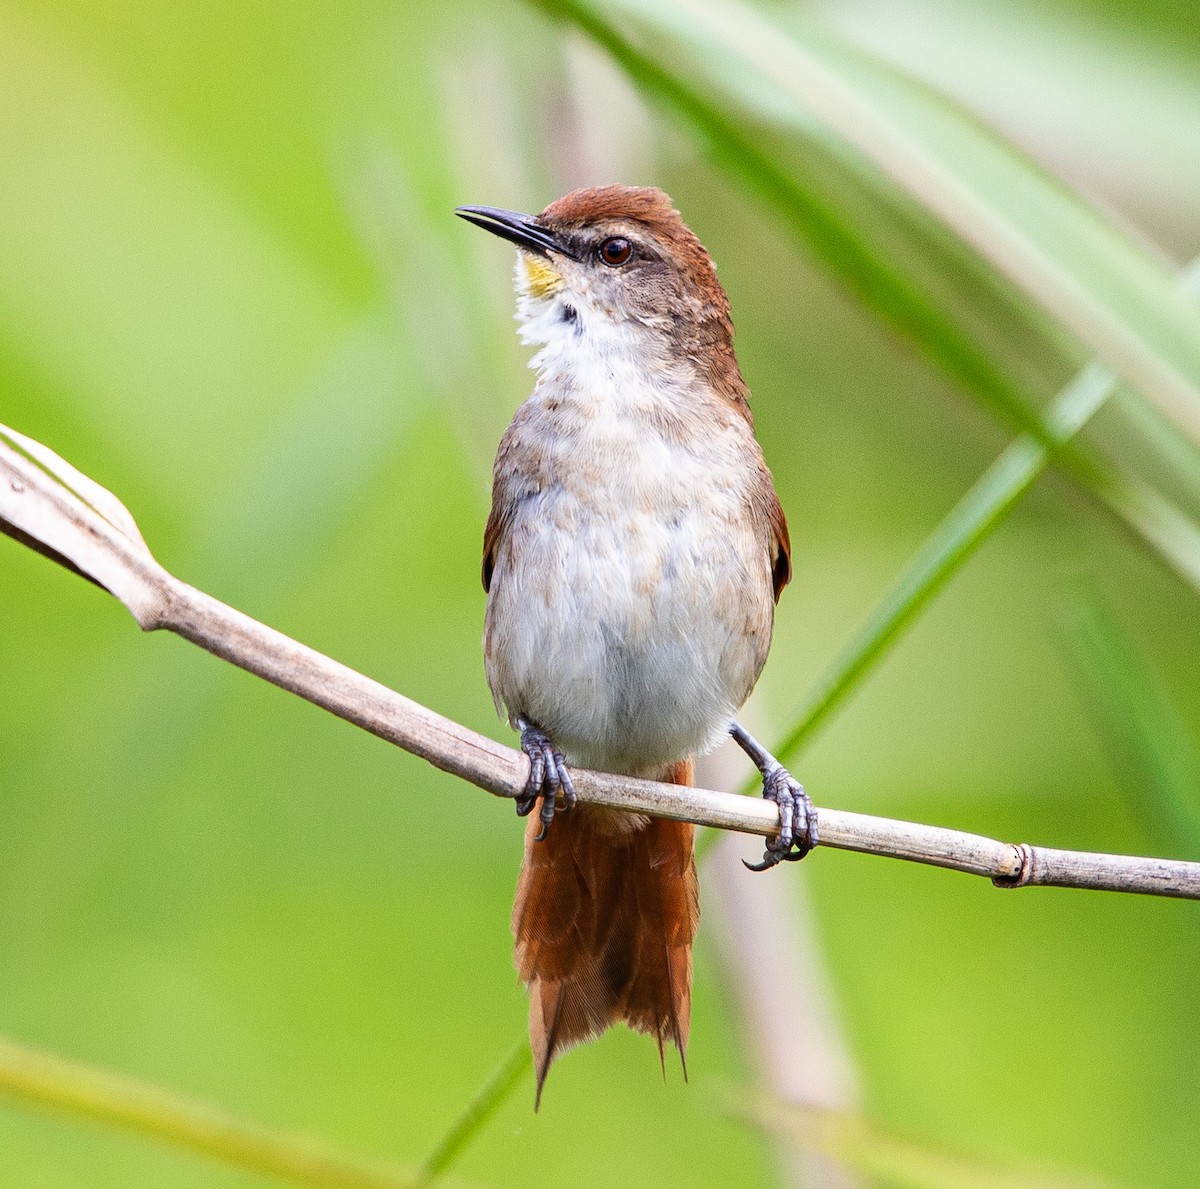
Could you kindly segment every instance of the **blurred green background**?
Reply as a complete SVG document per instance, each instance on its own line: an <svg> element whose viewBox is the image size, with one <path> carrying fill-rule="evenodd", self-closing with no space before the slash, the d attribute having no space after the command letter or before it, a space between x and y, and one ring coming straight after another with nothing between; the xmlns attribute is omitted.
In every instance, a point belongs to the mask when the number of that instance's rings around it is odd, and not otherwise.
<svg viewBox="0 0 1200 1189"><path fill-rule="evenodd" d="M767 737L786 728L801 697L923 539L1013 435L862 304L678 123L646 103L592 44L528 6L500 4L0 1L0 420L47 443L125 500L159 559L178 576L451 717L509 742L482 679L479 551L494 444L533 382L511 324L511 250L451 217L466 202L535 210L573 186L619 180L664 186L712 252L730 295L760 435L791 523L795 568L754 712ZM511 809L171 637L142 637L118 603L15 544L0 541L0 1033L215 1101L253 1118L415 1166L524 1030L525 1000L512 971L508 920L522 837ZM781 897L805 886L868 1112L880 1127L987 1162L1073 1168L1131 1186L1192 1186L1200 1156L1200 1018L1195 1007L1200 920L1192 903L1054 891L1000 895L979 879L824 851L773 879ZM1074 484L1048 475L796 762L816 802L1071 848L1200 856L1195 788L1170 808L1153 795L1191 763L1200 715L1200 601ZM1100 0L826 0L802 11L959 101L1177 266L1200 247L1200 20L1193 0L1131 5ZM719 1111L719 1087L752 1078L712 937L701 929L688 1085L660 1076L652 1044L620 1030L559 1063L538 1116L525 1083L469 1149L457 1171L483 1185L769 1185L778 1173L766 1141ZM851 210L917 284L938 285L1043 403L1085 359L929 227L916 229L814 153L827 200ZM12 1107L0 1109L0 1182L23 1186L247 1186L274 1183L117 1132ZM1123 421L1102 417L1093 440L1138 462ZM1178 717L1177 751L1163 752L1164 706Z"/></svg>

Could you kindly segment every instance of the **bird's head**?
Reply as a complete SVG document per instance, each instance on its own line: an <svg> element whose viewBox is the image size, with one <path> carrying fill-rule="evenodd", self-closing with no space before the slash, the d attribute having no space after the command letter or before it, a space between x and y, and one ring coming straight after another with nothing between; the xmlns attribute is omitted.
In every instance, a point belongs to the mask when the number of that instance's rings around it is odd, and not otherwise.
<svg viewBox="0 0 1200 1189"><path fill-rule="evenodd" d="M728 301L708 252L684 222L666 194L656 189L612 185L573 191L533 216L496 208L472 206L458 208L459 216L518 245L516 280L519 313L526 341L567 346L573 338L602 343L616 342L631 349L691 357L706 351L733 352Z"/></svg>

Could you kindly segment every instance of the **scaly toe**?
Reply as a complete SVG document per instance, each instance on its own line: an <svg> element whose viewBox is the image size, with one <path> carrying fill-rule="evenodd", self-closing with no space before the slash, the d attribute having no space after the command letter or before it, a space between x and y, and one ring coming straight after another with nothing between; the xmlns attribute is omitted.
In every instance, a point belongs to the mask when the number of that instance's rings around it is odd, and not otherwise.
<svg viewBox="0 0 1200 1189"><path fill-rule="evenodd" d="M782 861L796 861L803 858L817 845L818 839L816 811L802 786L781 766L775 766L764 775L764 798L777 804L780 812L780 832L767 842L763 859L759 864L744 863L749 870L764 871Z"/></svg>
<svg viewBox="0 0 1200 1189"><path fill-rule="evenodd" d="M540 816L541 827L534 841L544 840L554 816L559 792L563 793L565 810L572 808L576 802L576 794L571 782L563 753L557 750L548 736L538 727L524 719L517 719L521 732L521 748L530 757L530 773L523 794L516 799L516 810L519 816L527 816L540 798L541 803Z"/></svg>
<svg viewBox="0 0 1200 1189"><path fill-rule="evenodd" d="M577 802L577 798L564 757L562 753L554 752L555 765L559 786L563 794L564 799L563 812L569 811L574 808Z"/></svg>

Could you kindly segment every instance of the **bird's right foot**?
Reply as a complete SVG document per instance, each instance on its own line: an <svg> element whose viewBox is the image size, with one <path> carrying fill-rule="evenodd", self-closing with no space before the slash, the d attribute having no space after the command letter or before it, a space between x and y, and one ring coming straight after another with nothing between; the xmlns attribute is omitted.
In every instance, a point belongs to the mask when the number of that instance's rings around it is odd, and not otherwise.
<svg viewBox="0 0 1200 1189"><path fill-rule="evenodd" d="M534 841L544 839L555 814L559 792L564 797L563 810L570 810L576 803L576 796L563 753L555 747L547 734L534 724L519 716L515 722L521 733L521 749L530 757L530 773L524 792L516 798L516 810L519 816L527 816L540 798L542 804L540 812L541 828Z"/></svg>

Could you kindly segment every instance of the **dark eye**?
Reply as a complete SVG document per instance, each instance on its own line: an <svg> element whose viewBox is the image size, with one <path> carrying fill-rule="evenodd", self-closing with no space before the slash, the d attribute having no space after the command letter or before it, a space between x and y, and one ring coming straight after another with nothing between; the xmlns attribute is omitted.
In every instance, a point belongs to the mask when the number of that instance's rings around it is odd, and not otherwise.
<svg viewBox="0 0 1200 1189"><path fill-rule="evenodd" d="M611 237L602 241L597 250L597 254L602 262L612 267L618 267L628 262L633 254L633 246L630 241L622 237Z"/></svg>

